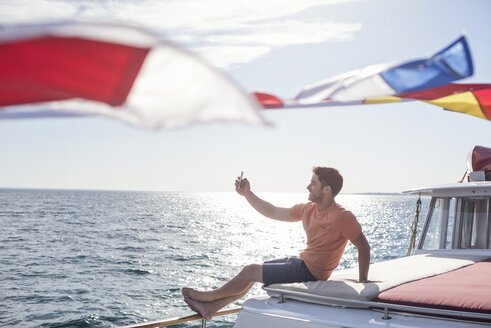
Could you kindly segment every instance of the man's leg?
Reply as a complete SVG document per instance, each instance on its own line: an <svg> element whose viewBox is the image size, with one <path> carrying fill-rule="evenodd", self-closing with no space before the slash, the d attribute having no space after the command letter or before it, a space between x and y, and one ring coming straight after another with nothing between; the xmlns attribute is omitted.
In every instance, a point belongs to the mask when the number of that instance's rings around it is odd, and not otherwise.
<svg viewBox="0 0 491 328"><path fill-rule="evenodd" d="M202 302L188 298L188 297L184 296L184 299L191 309L199 313L207 320L211 320L212 317L222 308L236 300L244 296L253 286L255 282L251 282L248 287L239 294L231 296L216 300L212 302Z"/></svg>
<svg viewBox="0 0 491 328"><path fill-rule="evenodd" d="M262 282L262 264L249 264L242 269L241 272L221 287L215 290L202 292L203 291L198 291L192 288L183 288L182 292L184 296L190 299L201 302L212 302L214 301L244 294L251 288L251 283L258 282Z"/></svg>

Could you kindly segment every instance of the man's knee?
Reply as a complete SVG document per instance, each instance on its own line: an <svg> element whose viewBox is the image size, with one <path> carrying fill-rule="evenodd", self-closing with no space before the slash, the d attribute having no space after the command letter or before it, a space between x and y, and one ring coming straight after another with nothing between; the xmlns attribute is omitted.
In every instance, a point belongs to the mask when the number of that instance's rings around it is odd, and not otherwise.
<svg viewBox="0 0 491 328"><path fill-rule="evenodd" d="M242 268L241 275L242 275L247 279L251 281L260 282L262 281L262 265L260 264L249 264Z"/></svg>

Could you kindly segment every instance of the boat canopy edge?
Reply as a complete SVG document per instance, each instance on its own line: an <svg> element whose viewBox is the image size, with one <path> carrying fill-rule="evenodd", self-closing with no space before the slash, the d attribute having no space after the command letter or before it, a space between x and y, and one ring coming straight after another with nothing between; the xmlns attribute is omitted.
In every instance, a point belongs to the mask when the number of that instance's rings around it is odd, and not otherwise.
<svg viewBox="0 0 491 328"><path fill-rule="evenodd" d="M491 197L491 182L487 181L481 182L459 183L454 184L429 187L422 187L403 191L403 193L436 197L465 197L486 196Z"/></svg>

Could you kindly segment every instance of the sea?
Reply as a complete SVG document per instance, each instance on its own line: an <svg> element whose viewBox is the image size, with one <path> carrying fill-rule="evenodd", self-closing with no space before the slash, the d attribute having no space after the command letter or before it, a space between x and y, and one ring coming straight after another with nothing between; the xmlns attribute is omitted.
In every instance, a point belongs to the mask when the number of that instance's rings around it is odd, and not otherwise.
<svg viewBox="0 0 491 328"><path fill-rule="evenodd" d="M206 290L219 287L239 272L243 265L297 254L305 248L305 237L301 224L270 220L255 212L244 198L235 193L204 193L64 190L32 190L0 189L0 327L114 327L195 314L183 302L180 290L185 286ZM371 246L371 263L405 256L409 245L417 200L416 196L396 194L340 194L336 200L356 215ZM278 206L288 207L307 201L307 194L281 193L259 193L260 197ZM338 268L357 266L357 250L349 242ZM232 327L236 318L235 314L215 318L208 323L208 327ZM239 306L248 297L265 295L259 283L246 296L230 306ZM428 210L429 199L424 197L419 228ZM201 321L178 324L173 327L201 327Z"/></svg>

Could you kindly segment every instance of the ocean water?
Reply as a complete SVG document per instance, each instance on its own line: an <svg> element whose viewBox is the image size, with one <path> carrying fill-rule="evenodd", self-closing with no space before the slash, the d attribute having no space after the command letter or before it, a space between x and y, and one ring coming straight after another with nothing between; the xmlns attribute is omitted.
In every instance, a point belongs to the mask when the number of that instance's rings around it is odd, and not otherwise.
<svg viewBox="0 0 491 328"><path fill-rule="evenodd" d="M207 289L218 287L239 272L243 265L299 253L304 248L305 238L301 223L288 223L270 220L256 213L241 196L234 193L193 193L33 190L0 190L0 327L112 327L193 314L182 300L180 289L185 286ZM375 262L405 256L411 235L410 227L414 217L417 197L402 195L340 195L336 200L356 215L371 245L371 260ZM306 200L307 194L280 194L267 193L259 195L276 205L287 207ZM356 249L349 243L339 268L356 266ZM208 327L232 327L236 314L217 318L208 323ZM420 220L422 225L430 200L423 198L423 207ZM257 283L248 296L265 294ZM196 321L175 327L201 327L201 323ZM233 304L239 306L245 298Z"/></svg>

